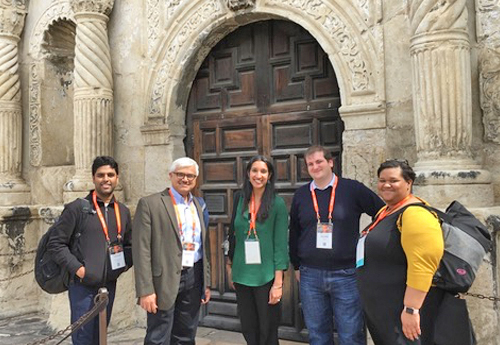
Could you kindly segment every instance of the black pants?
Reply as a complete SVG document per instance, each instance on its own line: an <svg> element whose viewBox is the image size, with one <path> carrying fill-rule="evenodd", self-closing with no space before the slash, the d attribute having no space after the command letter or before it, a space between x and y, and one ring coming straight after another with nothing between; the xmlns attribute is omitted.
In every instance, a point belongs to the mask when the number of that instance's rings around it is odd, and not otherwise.
<svg viewBox="0 0 500 345"><path fill-rule="evenodd" d="M251 287L235 283L238 312L240 318L243 335L248 345L278 345L278 330L281 314L281 302L275 305L268 304L269 298L269 294L273 281L262 286L256 287Z"/></svg>
<svg viewBox="0 0 500 345"><path fill-rule="evenodd" d="M147 331L144 343L146 345L194 345L199 318L199 314L203 285L203 264L201 260L196 263L194 267L182 271L179 289L176 300L173 307L168 310L158 310L156 314L147 313Z"/></svg>

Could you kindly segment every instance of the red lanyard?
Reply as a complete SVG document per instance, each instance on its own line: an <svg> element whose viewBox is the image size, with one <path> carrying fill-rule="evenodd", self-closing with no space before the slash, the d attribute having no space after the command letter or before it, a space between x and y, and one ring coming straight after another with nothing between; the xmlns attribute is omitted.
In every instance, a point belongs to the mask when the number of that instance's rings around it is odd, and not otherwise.
<svg viewBox="0 0 500 345"><path fill-rule="evenodd" d="M335 200L336 186L337 188L338 179L339 178L335 177L332 189L329 206L328 217L330 223L332 223L334 206ZM320 219L319 208L317 198L314 189L311 189L311 192L314 208L317 215L318 223L320 223Z"/></svg>
<svg viewBox="0 0 500 345"><path fill-rule="evenodd" d="M92 200L93 198L93 203L102 226L103 231L105 235L105 237L108 243L110 243L109 233L107 224L100 208L97 202L97 196L95 191L93 191ZM114 203L114 207L117 225L117 239L121 241L121 219L119 207L118 203L115 198Z"/></svg>
<svg viewBox="0 0 500 345"><path fill-rule="evenodd" d="M256 211L255 204L255 198L253 192L252 194L249 207L249 213L250 221L249 230L247 236L248 238L251 234L252 230L253 230L254 235L257 239L256 224L256 217L261 205L259 205L259 207Z"/></svg>
<svg viewBox="0 0 500 345"><path fill-rule="evenodd" d="M180 235L182 240L184 241L183 232L182 222L181 218L175 198L171 190L169 188L169 193L171 197L172 202L174 206L175 211L178 222ZM195 240L196 218L194 205L194 201L190 206L191 211L192 215L192 221L193 239L193 243Z"/></svg>
<svg viewBox="0 0 500 345"><path fill-rule="evenodd" d="M369 226L367 230L363 231L363 235L367 235L375 226L387 216L404 204L411 196L412 198L412 194L409 194L409 195L399 202L390 210L389 210L387 206L381 211L375 221Z"/></svg>

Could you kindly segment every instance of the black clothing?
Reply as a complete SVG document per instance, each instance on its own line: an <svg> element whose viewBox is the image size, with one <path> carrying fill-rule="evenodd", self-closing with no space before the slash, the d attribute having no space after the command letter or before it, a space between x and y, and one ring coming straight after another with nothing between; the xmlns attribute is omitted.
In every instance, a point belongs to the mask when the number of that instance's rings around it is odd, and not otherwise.
<svg viewBox="0 0 500 345"><path fill-rule="evenodd" d="M120 274L132 266L131 245L132 236L130 211L124 204L119 203L121 219L122 242L124 249L126 267L112 271L106 239L92 200L92 192L84 198L90 202L91 211L85 214L78 199L66 205L59 219L55 225L55 230L47 245L47 249L58 264L69 272L71 277L75 277L76 271L83 265L85 269L85 275L81 282L85 286L97 287L116 280ZM117 225L114 207L114 197L106 208L103 202L97 197L97 202L106 220L111 243L117 242ZM75 238L76 248L74 252L69 251L73 235L78 228L82 226L80 238Z"/></svg>
<svg viewBox="0 0 500 345"><path fill-rule="evenodd" d="M203 261L199 260L193 267L183 269L181 274L179 288L174 305L169 310L164 310L158 309L156 313L147 313L147 330L144 345L195 345L195 340L197 328L199 320L199 310L201 302L203 286Z"/></svg>
<svg viewBox="0 0 500 345"><path fill-rule="evenodd" d="M253 287L235 283L237 301L238 313L240 317L242 333L248 345L278 345L278 329L281 316L281 302L274 305L268 304L270 290L274 280L262 286Z"/></svg>
<svg viewBox="0 0 500 345"><path fill-rule="evenodd" d="M401 315L406 287L407 273L407 259L401 244L401 234L396 224L398 217L405 210L402 209L386 217L375 226L366 238L365 247L365 262L363 266L357 269L358 285L368 328L373 340L376 345L433 345L435 319L444 294L442 290L432 287L429 291L420 310L420 320L421 334L420 339L413 342L406 338L402 332Z"/></svg>
<svg viewBox="0 0 500 345"><path fill-rule="evenodd" d="M375 216L378 210L386 204L373 192L359 181L341 178L337 176L338 180L335 196L333 215L332 249L316 249L317 216L313 204L309 183L297 189L294 195L290 211L290 218L289 249L290 259L296 271L301 265L313 268L329 270L355 268L355 260L356 246L359 235L359 221L361 214L366 213L371 216ZM328 222L328 211L332 187L323 190L315 189L317 199L321 222Z"/></svg>

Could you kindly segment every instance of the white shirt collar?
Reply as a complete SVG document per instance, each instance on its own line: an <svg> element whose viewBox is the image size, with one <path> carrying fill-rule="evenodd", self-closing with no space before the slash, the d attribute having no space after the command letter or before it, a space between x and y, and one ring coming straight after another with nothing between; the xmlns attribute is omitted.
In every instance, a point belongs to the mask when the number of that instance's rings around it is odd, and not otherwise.
<svg viewBox="0 0 500 345"><path fill-rule="evenodd" d="M334 172L331 181L323 188L319 188L316 184L314 180L310 182L310 190L313 191L314 189L323 190L327 189L329 187L333 187L333 185L335 181L336 177L336 176Z"/></svg>

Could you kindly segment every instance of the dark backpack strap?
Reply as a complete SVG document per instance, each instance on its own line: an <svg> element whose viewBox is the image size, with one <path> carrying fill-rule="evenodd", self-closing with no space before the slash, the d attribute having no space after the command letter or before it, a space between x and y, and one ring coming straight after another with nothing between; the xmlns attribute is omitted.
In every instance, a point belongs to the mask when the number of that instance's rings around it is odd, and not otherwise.
<svg viewBox="0 0 500 345"><path fill-rule="evenodd" d="M450 217L445 213L431 206L426 205L422 203L413 203L415 204L410 204L405 206L396 212L400 212L400 214L398 217L397 221L397 225L400 231L401 231L402 223L402 217L404 212L408 207L417 206L423 208L427 210L438 218L440 222L444 221L449 223L449 221Z"/></svg>
<svg viewBox="0 0 500 345"><path fill-rule="evenodd" d="M86 226L88 218L88 215L92 213L92 207L90 203L87 199L83 198L79 198L78 201L79 201L80 211L78 222L76 225L75 229L73 229L73 233L71 237L70 244L70 251L74 254L76 253L78 246L78 242Z"/></svg>
<svg viewBox="0 0 500 345"><path fill-rule="evenodd" d="M235 234L234 223L236 216L237 209L241 196L242 193L239 191L234 194L233 206L232 209L232 214L228 234L229 248L228 255L231 261L233 260L235 247L236 243L235 238Z"/></svg>

